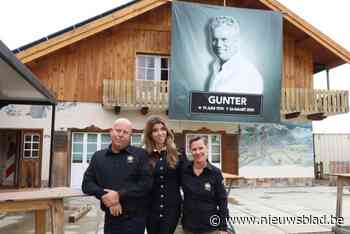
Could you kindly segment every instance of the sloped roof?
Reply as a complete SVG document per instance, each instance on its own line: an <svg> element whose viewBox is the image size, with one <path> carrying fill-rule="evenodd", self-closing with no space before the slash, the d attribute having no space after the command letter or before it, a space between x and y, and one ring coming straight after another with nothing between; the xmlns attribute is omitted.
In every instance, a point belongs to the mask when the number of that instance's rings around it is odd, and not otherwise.
<svg viewBox="0 0 350 234"><path fill-rule="evenodd" d="M0 42L0 107L4 105L11 104L39 104L45 105L56 104L56 100L53 96L40 82L25 65L23 65L7 47L1 40Z"/></svg>
<svg viewBox="0 0 350 234"><path fill-rule="evenodd" d="M27 63L71 44L95 34L124 22L139 15L172 1L170 0L140 0L138 1L133 1L127 4L94 17L88 20L53 34L48 37L22 47L16 50L17 56L23 63ZM311 25L276 0L253 0L249 1L238 1L241 7L267 9L277 11L283 13L284 23L284 27L298 35L300 40L299 44L306 47L311 50L314 55L314 67L321 66L321 70L325 68L331 68L346 63L350 63L350 54L347 50ZM319 71L316 68L315 72Z"/></svg>

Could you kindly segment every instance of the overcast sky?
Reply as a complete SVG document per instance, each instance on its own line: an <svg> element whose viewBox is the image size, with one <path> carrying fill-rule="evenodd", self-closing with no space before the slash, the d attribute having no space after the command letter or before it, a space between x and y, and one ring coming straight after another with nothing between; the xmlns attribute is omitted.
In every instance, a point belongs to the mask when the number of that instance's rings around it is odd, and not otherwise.
<svg viewBox="0 0 350 234"><path fill-rule="evenodd" d="M11 50L41 38L67 27L104 12L128 1L129 0L106 0L100 1L94 0L62 0L58 1L38 0L4 0L1 5L0 24L0 38ZM349 28L350 16L349 12L350 6L350 1L346 0L278 0L334 40L350 51L350 32ZM314 124L314 132L350 133L350 115L338 115ZM345 89L350 90L350 64L346 64L330 71L331 85L331 89ZM325 88L325 74L318 74L315 79L315 88Z"/></svg>

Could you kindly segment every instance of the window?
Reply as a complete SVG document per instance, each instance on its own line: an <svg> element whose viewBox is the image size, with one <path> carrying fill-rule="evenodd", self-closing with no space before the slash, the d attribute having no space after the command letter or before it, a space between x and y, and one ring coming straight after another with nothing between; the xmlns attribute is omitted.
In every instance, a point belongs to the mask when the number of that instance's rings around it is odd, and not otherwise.
<svg viewBox="0 0 350 234"><path fill-rule="evenodd" d="M87 161L90 162L93 155L97 150L98 146L97 137L98 139L98 134L92 133L94 134L91 133L87 134Z"/></svg>
<svg viewBox="0 0 350 234"><path fill-rule="evenodd" d="M93 155L96 151L107 148L111 142L109 133L96 133L90 132L84 133L74 132L72 136L72 162L75 163L81 163L85 162L89 163L90 162Z"/></svg>
<svg viewBox="0 0 350 234"><path fill-rule="evenodd" d="M213 163L220 163L221 155L221 137L220 135L216 135L212 134L214 135L210 135L211 149L211 159Z"/></svg>
<svg viewBox="0 0 350 234"><path fill-rule="evenodd" d="M134 133L133 135L132 133L131 140L131 145L141 147L142 145L142 134L140 133Z"/></svg>
<svg viewBox="0 0 350 234"><path fill-rule="evenodd" d="M141 55L137 55L137 79L142 80L162 81L166 81L169 80L170 71L169 64L169 57L165 56L151 55L145 55L139 54Z"/></svg>
<svg viewBox="0 0 350 234"><path fill-rule="evenodd" d="M73 133L72 149L72 153L73 163L82 163L83 155L83 147L84 141L83 143L84 135L83 133Z"/></svg>
<svg viewBox="0 0 350 234"><path fill-rule="evenodd" d="M220 165L221 159L221 135L217 134L186 134L186 153L189 159L192 159L192 156L189 147L189 140L197 136L201 136L205 138L207 140L208 144L208 159L211 163L218 164Z"/></svg>
<svg viewBox="0 0 350 234"><path fill-rule="evenodd" d="M84 133L74 132L72 136L72 163L81 163L85 162L89 163L94 153L99 150L103 149L108 148L111 142L110 133L94 133L90 132ZM142 142L141 141L141 134L137 133L138 134L132 134L131 139L131 144L137 146L141 146Z"/></svg>
<svg viewBox="0 0 350 234"><path fill-rule="evenodd" d="M103 149L108 148L111 142L110 134L109 133L107 134L103 133L105 134L101 134L101 149Z"/></svg>
<svg viewBox="0 0 350 234"><path fill-rule="evenodd" d="M36 133L26 133L25 132L24 137L23 157L25 159L39 158L40 148L40 135Z"/></svg>

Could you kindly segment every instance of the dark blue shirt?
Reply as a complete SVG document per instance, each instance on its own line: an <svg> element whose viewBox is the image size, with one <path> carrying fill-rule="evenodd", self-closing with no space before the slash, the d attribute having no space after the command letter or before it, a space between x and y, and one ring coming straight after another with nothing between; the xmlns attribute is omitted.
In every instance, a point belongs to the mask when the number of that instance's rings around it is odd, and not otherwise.
<svg viewBox="0 0 350 234"><path fill-rule="evenodd" d="M167 152L165 151L158 152L154 151L150 156L150 160L153 160L155 163L153 171L153 185L151 195L151 212L159 213L160 218L164 217L167 209L179 209L181 205L182 201L180 190L180 172L181 166L186 157L185 155L179 155L179 160L175 168L170 167L166 159Z"/></svg>
<svg viewBox="0 0 350 234"><path fill-rule="evenodd" d="M227 195L224 185L222 174L220 170L208 162L207 166L204 168L202 173L198 176L193 173L193 162L188 162L182 167L181 174L181 183L184 194L183 213L182 223L184 228L192 232L199 233L217 230L226 231L227 227L226 220L228 216ZM217 226L210 224L210 218L214 215L220 216L220 224Z"/></svg>
<svg viewBox="0 0 350 234"><path fill-rule="evenodd" d="M123 215L130 215L146 213L148 203L147 202L152 184L152 178L148 162L148 153L143 149L130 145L118 153L114 153L111 149L110 145L108 149L97 151L93 156L88 168L85 172L82 185L82 189L84 193L95 196L99 199L105 194L104 189L111 189L119 192L120 196L120 201L123 211ZM110 216L109 209L101 202L101 209L105 211L106 215Z"/></svg>

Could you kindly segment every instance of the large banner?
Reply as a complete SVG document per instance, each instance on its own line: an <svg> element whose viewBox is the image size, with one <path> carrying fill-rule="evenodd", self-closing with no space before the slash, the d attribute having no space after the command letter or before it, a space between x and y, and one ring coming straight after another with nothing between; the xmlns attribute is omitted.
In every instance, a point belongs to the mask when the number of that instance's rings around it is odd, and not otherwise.
<svg viewBox="0 0 350 234"><path fill-rule="evenodd" d="M282 16L277 12L226 7L179 2L173 1L172 6L172 34L170 92L169 117L173 119L208 121L239 122L280 122L280 96L282 72Z"/></svg>

